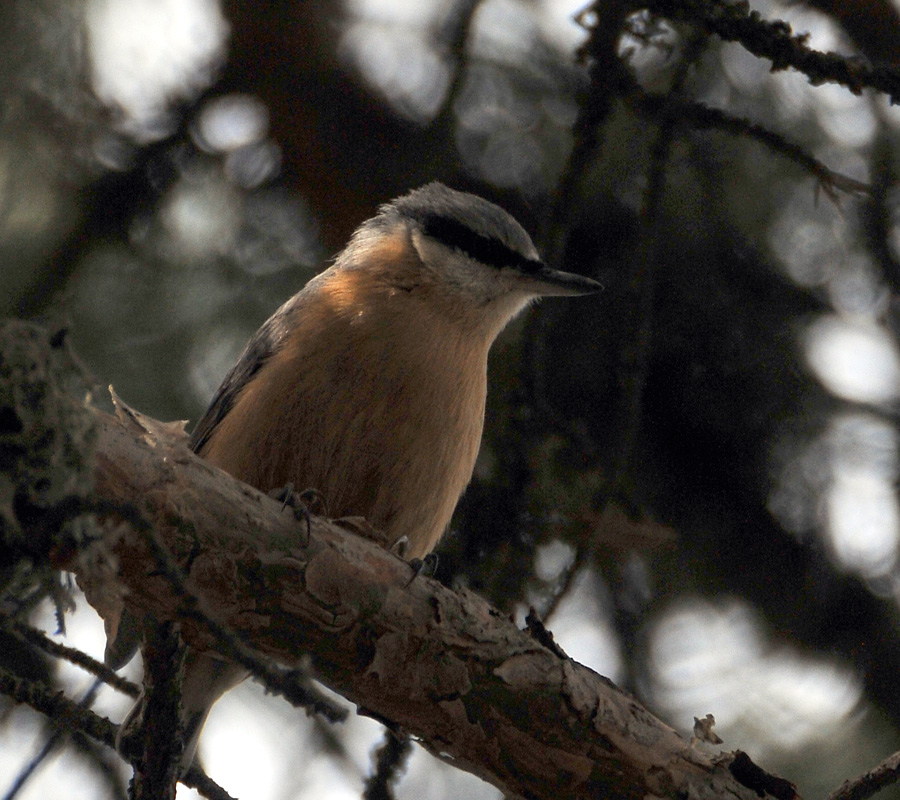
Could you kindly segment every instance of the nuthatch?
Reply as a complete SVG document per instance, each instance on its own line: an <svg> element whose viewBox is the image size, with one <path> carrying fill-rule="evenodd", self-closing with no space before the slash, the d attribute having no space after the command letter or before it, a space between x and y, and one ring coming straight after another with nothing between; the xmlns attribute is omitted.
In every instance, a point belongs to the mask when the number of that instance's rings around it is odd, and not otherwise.
<svg viewBox="0 0 900 800"><path fill-rule="evenodd" d="M471 478L481 438L485 410L487 354L496 336L515 315L538 296L588 294L601 288L595 281L544 266L528 234L509 214L484 199L433 183L382 206L377 215L361 225L331 266L285 303L257 332L223 382L190 439L196 453L236 477L264 491L288 485L315 488L323 496L330 516L363 516L393 544L406 536L408 557L423 557L435 547L448 525L459 497ZM214 700L246 676L244 670L213 656L189 651L183 690L187 743L184 764L189 767L203 723Z"/></svg>

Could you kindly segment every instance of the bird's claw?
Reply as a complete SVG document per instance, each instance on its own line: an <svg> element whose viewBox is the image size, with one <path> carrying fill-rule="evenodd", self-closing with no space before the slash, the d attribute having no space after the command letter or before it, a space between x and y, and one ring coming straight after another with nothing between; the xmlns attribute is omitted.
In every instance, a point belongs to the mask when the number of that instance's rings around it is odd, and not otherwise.
<svg viewBox="0 0 900 800"><path fill-rule="evenodd" d="M309 488L299 493L295 492L293 484L289 482L282 487L273 489L268 492L268 496L282 503L282 511L287 507L291 508L296 518L305 521L307 530L307 544L311 535L311 516L327 516L327 507L323 496L317 489Z"/></svg>
<svg viewBox="0 0 900 800"><path fill-rule="evenodd" d="M429 553L422 558L417 558L411 559L408 563L413 572L412 576L404 588L408 588L419 574L428 577L433 577L437 570L439 559L437 553Z"/></svg>

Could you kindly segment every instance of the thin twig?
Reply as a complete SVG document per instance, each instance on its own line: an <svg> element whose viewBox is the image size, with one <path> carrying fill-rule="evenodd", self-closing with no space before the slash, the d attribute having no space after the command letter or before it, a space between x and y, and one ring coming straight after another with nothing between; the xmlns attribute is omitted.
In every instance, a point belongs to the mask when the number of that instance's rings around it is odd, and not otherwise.
<svg viewBox="0 0 900 800"><path fill-rule="evenodd" d="M837 789L829 795L828 800L865 800L884 788L900 780L900 752L896 752L869 771L854 779L846 781Z"/></svg>
<svg viewBox="0 0 900 800"><path fill-rule="evenodd" d="M64 659L95 676L111 687L131 697L137 697L141 691L137 685L118 675L106 665L92 658L78 649L66 646L53 641L41 632L18 621L14 621L3 626L14 635L30 644L55 657Z"/></svg>
<svg viewBox="0 0 900 800"><path fill-rule="evenodd" d="M673 78L671 91L661 102L658 131L650 153L650 169L641 211L641 243L631 288L638 296L633 344L626 349L620 366L623 400L619 415L621 432L606 501L629 494L627 482L633 468L637 439L639 433L653 337L653 319L656 293L656 266L661 260L661 246L658 228L664 194L666 170L679 116L680 99L679 94L687 77L689 68L700 55L706 43L706 37L696 33L689 41ZM578 573L592 558L597 549L601 531L599 525L576 549L575 557L543 611L544 618L549 620L573 584Z"/></svg>
<svg viewBox="0 0 900 800"><path fill-rule="evenodd" d="M896 67L881 65L869 65L859 58L813 50L807 45L808 35L793 33L789 24L782 20L769 21L762 19L758 11L751 10L748 3L727 3L716 0L648 0L643 5L653 13L692 24L727 41L735 41L755 56L770 59L773 72L792 68L805 75L813 85L835 83L858 95L867 87L886 94L892 103L900 101L900 71Z"/></svg>
<svg viewBox="0 0 900 800"><path fill-rule="evenodd" d="M95 740L114 749L118 727L108 719L100 716L67 698L62 691L54 691L43 684L22 678L0 668L0 694L8 696L17 702L25 704L48 717L56 724ZM234 800L194 764L182 780L182 783L199 791L212 800Z"/></svg>
<svg viewBox="0 0 900 800"><path fill-rule="evenodd" d="M185 646L181 640L177 624L172 623L146 626L143 650L145 674L144 678L143 719L140 729L140 746L136 755L135 768L130 790L133 800L152 800L162 798L174 798L185 746L183 721L180 713Z"/></svg>
<svg viewBox="0 0 900 800"><path fill-rule="evenodd" d="M444 122L449 123L452 130L452 116L455 112L455 106L465 83L466 71L466 46L469 40L474 19L479 7L483 4L483 0L461 0L452 6L438 34L439 41L453 62L453 75L444 100L441 116L446 116Z"/></svg>
<svg viewBox="0 0 900 800"><path fill-rule="evenodd" d="M572 587L577 576L590 559L592 555L590 544L582 543L576 549L572 563L568 565L562 577L553 589L549 600L542 609L541 615L547 622L554 615L562 601L568 594Z"/></svg>
<svg viewBox="0 0 900 800"><path fill-rule="evenodd" d="M42 683L27 680L0 668L0 694L8 696L17 702L24 703L60 724L77 730L81 733L114 748L117 727L107 719L81 707L65 696L62 691L54 691Z"/></svg>
<svg viewBox="0 0 900 800"><path fill-rule="evenodd" d="M2 800L13 800L29 779L57 746L71 732L60 725L48 738L41 749L20 772ZM97 693L104 682L98 679L91 686L78 704L78 708L87 709L92 705Z"/></svg>
<svg viewBox="0 0 900 800"><path fill-rule="evenodd" d="M589 37L579 53L580 59L587 63L590 82L587 94L579 104L579 114L573 126L574 143L556 191L556 196L539 237L540 248L545 260L552 266L558 266L564 254L566 243L566 235L579 199L579 188L602 143L601 133L604 123L612 111L616 99L623 94L631 79L616 51L621 29L631 7L630 3L617 0L604 3L595 10L597 24L589 28Z"/></svg>
<svg viewBox="0 0 900 800"><path fill-rule="evenodd" d="M623 426L613 477L613 494L625 493L627 477L633 465L637 435L640 428L646 382L648 376L653 334L657 268L660 262L662 245L660 238L659 225L665 190L666 172L679 117L680 100L679 96L690 67L699 56L707 41L705 36L695 34L688 42L673 79L671 91L662 102L657 134L651 148L649 158L650 167L641 210L641 246L631 289L639 294L637 329L633 346L623 370L623 380L626 409L621 421Z"/></svg>
<svg viewBox="0 0 900 800"><path fill-rule="evenodd" d="M610 0L597 9L598 24L590 28L588 41L581 47L580 58L587 63L590 82L587 94L579 104L579 111L572 130L574 141L567 163L556 188L554 201L543 221L537 240L544 259L549 265L559 268L564 259L575 211L582 200L580 187L601 146L604 123L613 110L616 99L622 94L630 79L616 51L619 33L631 6L622 0ZM546 341L551 319L548 314L536 314L528 322L526 353L527 381L531 402L542 415L554 415L547 400L546 367L548 361Z"/></svg>
<svg viewBox="0 0 900 800"><path fill-rule="evenodd" d="M894 225L894 195L898 181L898 172L892 137L883 132L875 141L872 153L872 165L870 169L873 179L870 203L862 209L861 220L869 251L873 254L885 280L894 294L900 294L900 263L893 250L890 242Z"/></svg>
<svg viewBox="0 0 900 800"><path fill-rule="evenodd" d="M375 754L376 762L376 772L366 780L363 795L363 800L394 800L393 786L405 768L412 750L412 742L408 736L400 736L386 729L383 742Z"/></svg>
<svg viewBox="0 0 900 800"><path fill-rule="evenodd" d="M773 152L790 160L819 180L823 190L829 198L836 200L836 191L863 194L871 194L871 187L867 184L833 171L798 145L790 142L780 135L746 119L732 116L722 110L711 108L699 102L656 97L648 94L634 94L629 98L637 107L655 114L671 104L683 124L697 129L713 129L755 140Z"/></svg>
<svg viewBox="0 0 900 800"><path fill-rule="evenodd" d="M545 259L551 266L559 266L564 258L574 211L581 199L579 186L602 145L601 131L604 123L613 110L615 101L633 82L616 51L621 29L631 8L631 3L616 0L594 6L595 25L586 27L580 14L575 20L589 31L589 37L579 53L579 58L588 65L590 80L588 94L579 105L579 114L573 126L574 143L557 189L555 200L538 239ZM528 329L529 357L529 389L532 402L545 417L554 418L558 416L547 401L545 366L547 362L546 339L550 322L546 314L533 316ZM570 568L542 610L544 619L549 619L571 587L576 575L588 560L584 547L579 547Z"/></svg>
<svg viewBox="0 0 900 800"><path fill-rule="evenodd" d="M236 799L216 783L201 769L197 766L195 761L189 770L179 781L187 787L196 789L199 793L210 800L234 800Z"/></svg>

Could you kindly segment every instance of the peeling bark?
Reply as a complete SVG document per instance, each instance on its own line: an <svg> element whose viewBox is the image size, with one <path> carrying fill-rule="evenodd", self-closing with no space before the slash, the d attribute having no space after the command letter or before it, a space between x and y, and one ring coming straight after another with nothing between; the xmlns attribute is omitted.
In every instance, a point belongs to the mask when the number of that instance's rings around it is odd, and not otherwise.
<svg viewBox="0 0 900 800"><path fill-rule="evenodd" d="M364 537L368 526L352 519L342 525L313 517L309 529L278 503L201 460L188 450L182 424L158 423L118 404L118 417L97 411L84 403L84 383L62 337L30 324L14 322L0 327L0 551L26 576L54 567L72 569L115 640L120 637L119 616L142 620L148 613L160 623L178 621L183 641L200 651L222 648L211 619L262 654L291 667L311 660L320 680L401 734L408 734L437 756L492 783L510 797L549 798L747 798L770 795L792 800L793 786L766 774L740 753L712 757L696 749L606 679L569 659L533 621L533 636L470 591L455 592L414 572L406 562ZM1 691L20 700L26 697L12 684ZM185 597L185 589L198 599L207 619ZM185 578L166 577L173 564ZM170 555L161 563L160 545Z"/></svg>
<svg viewBox="0 0 900 800"><path fill-rule="evenodd" d="M135 508L152 526L206 612L260 652L286 665L297 665L305 654L311 658L318 678L364 710L412 736L435 755L494 784L509 796L566 798L624 797L756 797L730 773L731 753L714 758L695 748L602 676L548 648L473 593L450 590L433 580L413 576L408 564L377 545L329 521L313 517L310 532L278 503L199 459L187 449L181 427L157 423L120 407L119 419L97 411L96 494L107 505ZM216 649L216 640L201 620L180 616L180 595L160 570L146 534L108 519L104 525L125 593L103 591L111 573L90 569L96 558L70 564L104 617L118 613L110 598L119 598L133 615L152 614L159 622L180 619L183 639L195 649Z"/></svg>

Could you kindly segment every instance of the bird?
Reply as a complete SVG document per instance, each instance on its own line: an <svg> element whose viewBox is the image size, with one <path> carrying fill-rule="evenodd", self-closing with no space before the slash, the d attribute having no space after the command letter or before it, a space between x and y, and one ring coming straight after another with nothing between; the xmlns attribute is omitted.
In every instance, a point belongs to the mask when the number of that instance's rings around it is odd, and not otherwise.
<svg viewBox="0 0 900 800"><path fill-rule="evenodd" d="M420 559L432 551L448 527L459 498L470 481L481 442L486 403L488 351L497 336L514 317L539 297L585 295L602 288L590 278L551 268L542 262L528 233L510 214L484 198L432 182L381 206L376 215L359 226L332 263L279 308L253 336L217 390L207 410L191 434L190 447L198 456L263 492L286 486L313 487L323 498L330 517L359 516L385 536L388 546L405 544L404 558ZM246 677L246 670L217 656L188 649L182 692L186 744L182 764L189 768L207 714L218 697Z"/></svg>

